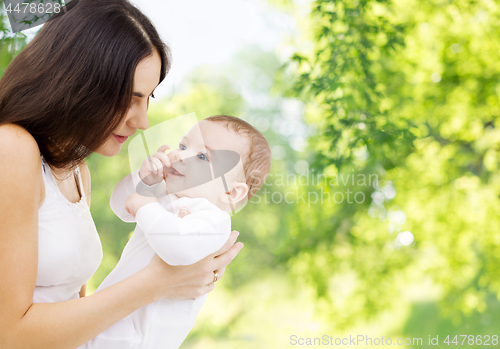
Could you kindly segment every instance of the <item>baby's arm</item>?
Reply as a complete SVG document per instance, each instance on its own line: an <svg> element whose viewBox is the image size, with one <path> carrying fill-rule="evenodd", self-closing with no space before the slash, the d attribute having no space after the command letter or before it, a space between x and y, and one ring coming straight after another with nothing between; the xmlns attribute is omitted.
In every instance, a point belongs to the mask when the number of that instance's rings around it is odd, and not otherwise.
<svg viewBox="0 0 500 349"><path fill-rule="evenodd" d="M149 243L157 255L170 265L187 265L195 263L221 248L227 240L231 231L230 217L228 213L221 210L205 199L182 198L173 202L173 206L175 214L166 210L157 202L150 203L142 207L137 211L136 220ZM182 218L177 216L177 211L182 207L187 207L191 213Z"/></svg>
<svg viewBox="0 0 500 349"><path fill-rule="evenodd" d="M132 194L138 192L150 192L152 197L165 189L164 182L149 186L142 182L139 176L139 170L137 170L122 179L115 188L111 196L110 205L113 212L122 220L126 222L135 222L135 218L125 209L125 203L127 198Z"/></svg>
<svg viewBox="0 0 500 349"><path fill-rule="evenodd" d="M162 145L157 152L143 161L139 170L133 172L120 181L115 188L111 196L110 203L113 212L121 219L126 222L135 222L135 218L125 209L125 201L130 195L136 192L149 196L163 196L167 192L163 180L164 175L163 168L171 166L169 159L165 152L170 146L166 145Z"/></svg>

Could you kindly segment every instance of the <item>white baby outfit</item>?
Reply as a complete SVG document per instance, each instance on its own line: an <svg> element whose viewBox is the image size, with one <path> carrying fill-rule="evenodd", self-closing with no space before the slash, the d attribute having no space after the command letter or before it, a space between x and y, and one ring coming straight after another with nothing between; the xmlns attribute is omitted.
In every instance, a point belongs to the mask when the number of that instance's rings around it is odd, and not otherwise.
<svg viewBox="0 0 500 349"><path fill-rule="evenodd" d="M228 239L231 231L230 215L203 198L181 198L171 202L171 195L166 196L164 182L150 187L141 182L137 170L120 181L111 196L111 208L124 222L137 222L134 233L124 249L117 265L100 285L97 291L116 283L132 275L147 266L156 254L170 265L190 265L219 250ZM141 308L115 324L78 349L175 349L180 346L194 325L197 315L208 295L204 295L195 299L179 300L162 299ZM158 202L148 204L139 209L135 219L124 208L125 199L137 190L156 194ZM182 218L178 217L178 212L183 207L189 208L190 214Z"/></svg>

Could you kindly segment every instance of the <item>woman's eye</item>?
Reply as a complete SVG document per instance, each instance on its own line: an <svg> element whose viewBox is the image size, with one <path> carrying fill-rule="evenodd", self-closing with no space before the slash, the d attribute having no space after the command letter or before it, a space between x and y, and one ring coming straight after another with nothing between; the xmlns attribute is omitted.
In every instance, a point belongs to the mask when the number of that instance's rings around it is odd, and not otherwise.
<svg viewBox="0 0 500 349"><path fill-rule="evenodd" d="M186 150L187 149L185 145L181 144L180 143L179 148L182 150Z"/></svg>
<svg viewBox="0 0 500 349"><path fill-rule="evenodd" d="M202 154L198 154L198 158L201 160L205 161L209 161L209 159L205 154L201 153Z"/></svg>

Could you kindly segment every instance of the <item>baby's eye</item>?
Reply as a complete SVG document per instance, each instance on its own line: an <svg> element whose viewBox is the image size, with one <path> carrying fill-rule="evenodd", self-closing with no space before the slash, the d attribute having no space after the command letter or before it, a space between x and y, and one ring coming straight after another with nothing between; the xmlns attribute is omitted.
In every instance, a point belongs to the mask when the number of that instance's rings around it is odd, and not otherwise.
<svg viewBox="0 0 500 349"><path fill-rule="evenodd" d="M209 159L207 155L206 154L200 153L199 155L198 153L198 158L201 160L205 161L209 161Z"/></svg>
<svg viewBox="0 0 500 349"><path fill-rule="evenodd" d="M181 144L179 144L179 148L182 150L186 150L187 149L185 145Z"/></svg>

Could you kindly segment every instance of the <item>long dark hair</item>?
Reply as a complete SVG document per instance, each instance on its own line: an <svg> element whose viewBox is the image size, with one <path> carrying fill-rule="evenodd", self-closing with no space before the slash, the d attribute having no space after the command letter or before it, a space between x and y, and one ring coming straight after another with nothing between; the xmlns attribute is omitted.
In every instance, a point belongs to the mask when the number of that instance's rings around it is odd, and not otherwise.
<svg viewBox="0 0 500 349"><path fill-rule="evenodd" d="M141 60L151 55L154 49L158 50L162 63L160 82L164 79L170 67L170 50L162 41L149 19L126 0L73 0L70 4L75 7L66 13L48 21L36 36L9 65L0 80L0 124L13 123L24 127L37 141L40 151L50 166L57 168L71 168L93 152L108 139L114 129L121 123L130 105L133 92L133 81L136 67Z"/></svg>

